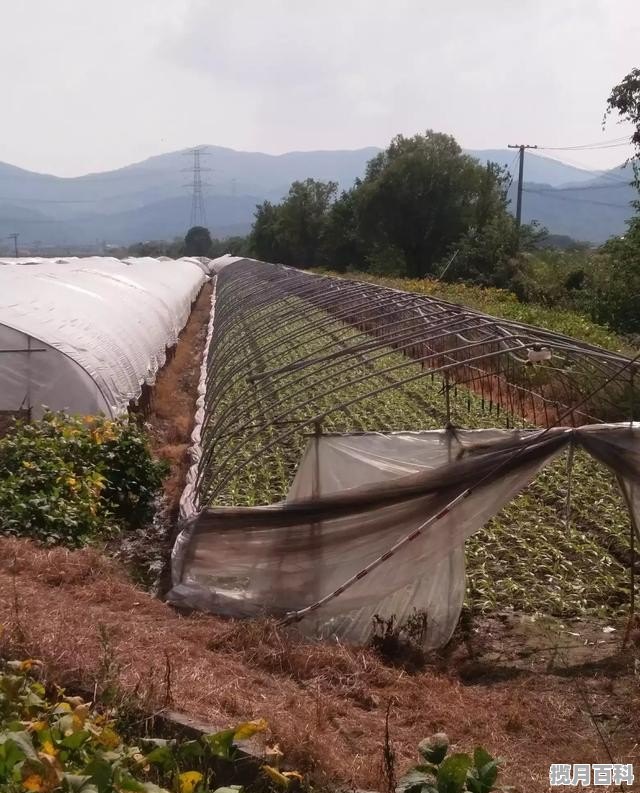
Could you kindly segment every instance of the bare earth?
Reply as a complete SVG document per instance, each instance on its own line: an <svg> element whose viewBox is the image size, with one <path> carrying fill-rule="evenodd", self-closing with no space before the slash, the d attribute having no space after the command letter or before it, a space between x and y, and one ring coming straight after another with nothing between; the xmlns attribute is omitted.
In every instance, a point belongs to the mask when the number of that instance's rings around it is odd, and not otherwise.
<svg viewBox="0 0 640 793"><path fill-rule="evenodd" d="M218 728L249 718L266 717L272 730L267 740L279 742L289 765L312 774L317 782L349 784L383 790L381 763L386 708L391 700L390 733L400 772L412 761L418 741L435 731L446 731L459 748L469 749L480 743L506 760L501 781L524 793L547 791L550 762L609 762L608 750L617 762L639 762L637 738L640 733L640 686L633 668L638 666L637 633L630 636L629 649L620 650L625 625L604 633L605 623L546 624L504 615L476 624L469 642L460 642L423 671L412 674L381 662L371 651L334 644L311 644L284 635L268 622L238 623L204 615L183 616L134 586L116 564L93 549L74 551L42 549L25 540L0 539L0 651L13 656L42 658L55 679L69 687L92 691L107 657L114 663L122 689L137 694L148 708L161 707L169 658L174 708Z"/></svg>

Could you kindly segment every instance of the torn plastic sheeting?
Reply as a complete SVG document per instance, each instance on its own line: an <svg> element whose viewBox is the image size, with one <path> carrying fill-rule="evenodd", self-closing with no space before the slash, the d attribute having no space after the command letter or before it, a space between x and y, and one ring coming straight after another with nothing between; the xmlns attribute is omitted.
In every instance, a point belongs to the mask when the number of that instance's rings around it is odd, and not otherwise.
<svg viewBox="0 0 640 793"><path fill-rule="evenodd" d="M583 447L608 466L636 493L640 482L640 425L625 424L533 431L470 430L457 432L455 438L445 431L411 433L323 436L310 442L290 492L295 501L267 507L205 510L187 526L173 556L174 586L168 597L172 602L234 616L282 615L305 608L341 585L469 488L472 494L413 541L298 625L306 633L317 636L338 635L347 641L362 642L369 638L372 615L395 616L400 622L416 608L427 613L426 647L438 647L448 640L458 620L464 592L463 543L533 479L538 471L572 442ZM313 501L306 498L315 489L321 496ZM637 524L639 503L633 502Z"/></svg>

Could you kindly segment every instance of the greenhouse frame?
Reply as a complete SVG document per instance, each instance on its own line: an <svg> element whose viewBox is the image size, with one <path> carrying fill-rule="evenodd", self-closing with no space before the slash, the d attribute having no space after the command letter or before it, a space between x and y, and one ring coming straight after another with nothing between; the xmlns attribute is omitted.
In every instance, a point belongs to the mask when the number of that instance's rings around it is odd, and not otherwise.
<svg viewBox="0 0 640 793"><path fill-rule="evenodd" d="M273 616L315 637L334 636L360 644L371 634L373 618L403 621L418 613L426 615L423 647L439 647L448 641L457 623L465 594L465 542L564 453L583 452L609 469L618 481L622 509L629 513L630 591L634 593L635 543L640 542L640 425L636 421L640 362L623 354L518 322L498 318L422 294L409 293L377 284L244 259L229 259L216 268L212 310L202 368L191 466L181 504L183 527L173 549L173 587L167 598L180 607L204 609L234 617ZM420 409L405 416L409 425L389 427L382 398L406 390ZM472 412L485 416L481 425L464 426ZM250 489L264 501L246 499Z"/></svg>

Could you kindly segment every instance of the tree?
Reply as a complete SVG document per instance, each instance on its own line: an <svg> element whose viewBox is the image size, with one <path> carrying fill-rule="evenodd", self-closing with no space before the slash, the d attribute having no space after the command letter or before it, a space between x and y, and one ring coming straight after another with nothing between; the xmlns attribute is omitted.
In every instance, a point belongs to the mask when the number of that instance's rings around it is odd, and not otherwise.
<svg viewBox="0 0 640 793"><path fill-rule="evenodd" d="M278 221L280 208L269 201L265 201L261 204L256 206L253 225L249 240L251 250L255 256L269 262L283 262L283 257L278 234Z"/></svg>
<svg viewBox="0 0 640 793"><path fill-rule="evenodd" d="M640 152L640 69L635 68L625 76L621 82L612 88L607 104L605 118L613 112L618 113L622 119L631 123L635 128L630 140L636 149L636 157Z"/></svg>
<svg viewBox="0 0 640 793"><path fill-rule="evenodd" d="M190 228L185 237L183 255L188 256L201 256L210 257L213 249L213 243L209 230L201 226L195 226Z"/></svg>
<svg viewBox="0 0 640 793"><path fill-rule="evenodd" d="M322 253L321 258L327 265L339 272L344 272L350 267L364 267L367 255L366 245L362 239L359 229L358 204L358 181L353 189L343 192L339 198L333 203L329 211L323 236Z"/></svg>
<svg viewBox="0 0 640 793"><path fill-rule="evenodd" d="M628 230L624 237L610 239L602 249L610 255L611 265L602 279L603 283L595 287L593 305L598 319L623 332L640 333L640 199L633 202L637 213L628 223ZM637 163L640 156L640 69L634 68L620 83L613 87L607 102L606 116L616 111L623 120L630 122L635 127L629 141L635 146L634 184L640 191L640 170Z"/></svg>
<svg viewBox="0 0 640 793"><path fill-rule="evenodd" d="M280 205L275 205L267 201L257 207L251 238L252 247L258 257L301 267L312 267L321 264L323 246L331 207L337 191L337 184L333 182L322 182L307 178L304 182L296 181L292 183L287 196Z"/></svg>
<svg viewBox="0 0 640 793"><path fill-rule="evenodd" d="M279 205L266 201L257 207L251 238L252 249L259 258L302 267L327 266L343 271L349 268L420 277L440 271L444 261L457 247L464 246L459 262L458 278L464 275L488 282L512 251L515 239L513 221L507 210L505 171L494 164L486 166L464 154L453 137L428 131L424 134L408 138L396 136L387 149L368 162L365 176L336 199L337 184L310 179L293 183L286 198Z"/></svg>
<svg viewBox="0 0 640 793"><path fill-rule="evenodd" d="M503 174L496 166L484 167L476 160L464 154L455 140L450 136L428 130L425 134L406 138L401 135L395 137L388 148L369 162L364 180L357 188L360 233L370 249L375 251L390 249L401 252L406 262L406 275L420 277L433 273L454 244L472 229L478 233L498 216L506 216L506 200Z"/></svg>

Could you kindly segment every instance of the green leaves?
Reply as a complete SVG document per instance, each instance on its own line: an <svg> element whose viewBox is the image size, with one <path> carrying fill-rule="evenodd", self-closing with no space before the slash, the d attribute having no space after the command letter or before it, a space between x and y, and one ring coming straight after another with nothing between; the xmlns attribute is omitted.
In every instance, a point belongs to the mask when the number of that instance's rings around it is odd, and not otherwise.
<svg viewBox="0 0 640 793"><path fill-rule="evenodd" d="M46 698L43 686L29 675L41 671L41 662L30 660L0 663L0 791L12 793L162 793L210 793L222 767L225 775L220 781L233 781L237 769L238 743L268 728L265 720L259 719L242 723L233 728L204 736L197 740L181 741L177 739L142 738L137 746L126 742L116 731L114 722L77 696L67 696L59 689L56 700ZM295 771L277 771L286 788L303 778ZM242 786L232 784L218 789L218 793L241 793ZM275 790L283 786L274 782L269 789ZM268 792L261 777L260 789Z"/></svg>
<svg viewBox="0 0 640 793"><path fill-rule="evenodd" d="M203 736L203 740L213 755L225 759L231 759L234 743L235 729L229 729L213 734Z"/></svg>
<svg viewBox="0 0 640 793"><path fill-rule="evenodd" d="M443 761L438 770L437 779L437 787L438 793L462 793L466 787L467 775L472 763L471 758L466 754L458 753L449 756Z"/></svg>
<svg viewBox="0 0 640 793"><path fill-rule="evenodd" d="M463 793L467 791L474 793L490 793L494 790L498 774L499 761L495 760L486 750L480 747L476 748L472 757L465 753L455 753L447 756L449 741L445 733L439 733L421 741L418 748L420 754L428 763L414 766L400 779L395 793Z"/></svg>
<svg viewBox="0 0 640 793"><path fill-rule="evenodd" d="M473 757L473 766L468 773L467 788L474 793L488 793L493 790L498 775L499 767L499 761L493 758L487 751L480 747L475 749Z"/></svg>
<svg viewBox="0 0 640 793"><path fill-rule="evenodd" d="M108 536L119 525L137 527L151 516L154 498L166 470L166 464L153 460L144 432L126 419L112 420L101 417L75 417L47 411L41 420L28 424L16 422L8 434L0 439L0 469L4 472L0 482L0 533L34 537L48 544L82 545L95 536Z"/></svg>
<svg viewBox="0 0 640 793"><path fill-rule="evenodd" d="M425 766L417 766L405 774L399 781L396 789L396 793L431 793L431 791L436 789L435 787L437 776L437 768Z"/></svg>

